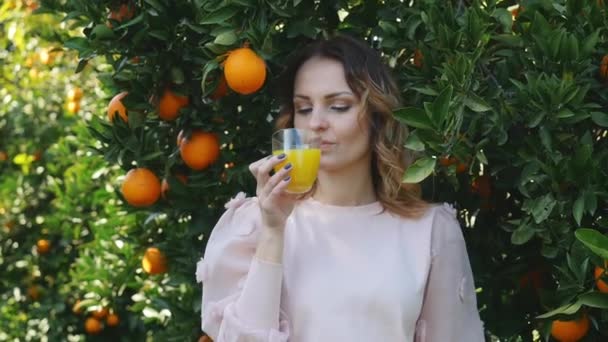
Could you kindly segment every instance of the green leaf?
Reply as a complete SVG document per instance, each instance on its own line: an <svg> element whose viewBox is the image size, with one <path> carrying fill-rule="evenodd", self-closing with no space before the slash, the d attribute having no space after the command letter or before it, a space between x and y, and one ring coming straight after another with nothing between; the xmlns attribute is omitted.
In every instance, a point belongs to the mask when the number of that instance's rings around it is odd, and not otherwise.
<svg viewBox="0 0 608 342"><path fill-rule="evenodd" d="M420 93L425 95L436 96L439 94L437 91L431 88L427 87L413 87L410 89L412 89Z"/></svg>
<svg viewBox="0 0 608 342"><path fill-rule="evenodd" d="M492 109L490 105L486 104L488 103L480 97L474 94L471 93L464 97L463 103L464 103L467 107L476 112L484 112L488 111Z"/></svg>
<svg viewBox="0 0 608 342"><path fill-rule="evenodd" d="M581 47L581 53L585 55L587 55L591 54L595 50L595 46L597 43L599 39L600 30L598 29L591 34L592 35L587 36Z"/></svg>
<svg viewBox="0 0 608 342"><path fill-rule="evenodd" d="M594 292L589 292L579 296L579 301L584 305L591 307L603 309L608 309L608 293Z"/></svg>
<svg viewBox="0 0 608 342"><path fill-rule="evenodd" d="M208 24L217 24L222 23L226 21L231 18L239 12L239 9L236 7L225 7L213 12L208 14L202 18L199 22L199 24L207 25Z"/></svg>
<svg viewBox="0 0 608 342"><path fill-rule="evenodd" d="M516 245L520 245L524 244L530 240L534 235L535 233L533 229L527 224L523 224L514 231L511 236L511 242Z"/></svg>
<svg viewBox="0 0 608 342"><path fill-rule="evenodd" d="M164 6L157 0L143 0L157 10L160 11L164 11Z"/></svg>
<svg viewBox="0 0 608 342"><path fill-rule="evenodd" d="M575 231L575 237L580 241L594 253L606 260L608 260L608 237L602 234L598 231L593 229L587 228L580 228Z"/></svg>
<svg viewBox="0 0 608 342"><path fill-rule="evenodd" d="M576 221L578 226L580 226L584 210L584 197L582 193L577 199L574 204L572 208L573 215L575 220Z"/></svg>
<svg viewBox="0 0 608 342"><path fill-rule="evenodd" d="M599 126L604 127L608 127L608 113L598 112L592 112L591 114L591 118L593 122Z"/></svg>
<svg viewBox="0 0 608 342"><path fill-rule="evenodd" d="M114 33L109 27L104 24L97 24L92 30L90 36L91 39L98 40L105 40L112 39L116 38Z"/></svg>
<svg viewBox="0 0 608 342"><path fill-rule="evenodd" d="M68 40L64 43L65 47L79 51L87 50L90 49L90 44L88 39L81 37L76 37Z"/></svg>
<svg viewBox="0 0 608 342"><path fill-rule="evenodd" d="M420 138L416 133L416 131L415 131L411 133L410 133L405 142L404 147L405 147L411 150L419 152L425 150L425 146L421 139Z"/></svg>
<svg viewBox="0 0 608 342"><path fill-rule="evenodd" d="M176 67L172 67L171 70L171 80L176 84L183 84L185 78L184 73L180 68Z"/></svg>
<svg viewBox="0 0 608 342"><path fill-rule="evenodd" d="M533 217L536 224L538 224L542 222L548 218L557 202L550 193L544 196L533 200L525 200L523 209L527 212L531 213Z"/></svg>
<svg viewBox="0 0 608 342"><path fill-rule="evenodd" d="M434 130L434 126L424 110L416 107L404 107L406 108L397 109L394 113L397 120L406 124L411 127L430 130Z"/></svg>
<svg viewBox="0 0 608 342"><path fill-rule="evenodd" d="M512 16L511 14L507 9L503 8L498 8L492 13L492 17L496 18L503 28L503 31L507 32L511 31L511 28L513 24Z"/></svg>
<svg viewBox="0 0 608 342"><path fill-rule="evenodd" d="M235 31L234 30L230 30L220 34L215 38L214 43L220 45L224 45L229 46L234 44L237 42L238 38Z"/></svg>
<svg viewBox="0 0 608 342"><path fill-rule="evenodd" d="M444 89L438 96L433 103L432 119L436 126L441 126L445 120L448 115L449 107L453 91L453 87L450 85Z"/></svg>
<svg viewBox="0 0 608 342"><path fill-rule="evenodd" d="M582 304L582 303L578 301L576 302L571 304L567 304L541 315L540 315L535 318L542 319L551 318L551 317L559 315L572 315L576 314L579 310L581 308Z"/></svg>
<svg viewBox="0 0 608 342"><path fill-rule="evenodd" d="M435 168L436 162L436 158L425 157L418 160L414 163L408 167L403 176L402 181L404 183L418 183L425 179L432 173Z"/></svg>
<svg viewBox="0 0 608 342"><path fill-rule="evenodd" d="M169 36L167 32L163 30L154 30L152 31L148 31L148 35L152 37L156 38L163 41L167 41L169 40Z"/></svg>

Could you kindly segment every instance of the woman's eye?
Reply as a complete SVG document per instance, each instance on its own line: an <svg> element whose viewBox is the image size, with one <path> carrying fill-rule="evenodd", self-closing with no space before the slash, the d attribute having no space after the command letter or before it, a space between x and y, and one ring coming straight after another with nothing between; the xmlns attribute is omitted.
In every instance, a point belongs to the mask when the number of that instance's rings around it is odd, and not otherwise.
<svg viewBox="0 0 608 342"><path fill-rule="evenodd" d="M350 108L350 106L340 105L341 106L336 105L331 107L333 111L334 110L340 112L345 112L349 110Z"/></svg>
<svg viewBox="0 0 608 342"><path fill-rule="evenodd" d="M297 108L296 111L296 113L301 114L306 114L311 112L312 110L312 108Z"/></svg>

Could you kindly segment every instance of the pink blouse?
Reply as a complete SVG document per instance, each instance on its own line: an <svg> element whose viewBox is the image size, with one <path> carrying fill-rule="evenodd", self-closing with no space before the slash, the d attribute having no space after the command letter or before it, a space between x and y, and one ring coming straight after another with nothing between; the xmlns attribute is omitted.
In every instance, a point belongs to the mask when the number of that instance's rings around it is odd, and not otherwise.
<svg viewBox="0 0 608 342"><path fill-rule="evenodd" d="M471 342L484 341L483 324L479 317L473 277L463 236L453 208L446 204L433 206L420 220L406 219L384 210L379 202L353 207L327 205L309 198L298 203L288 220L285 235L283 264L263 262L254 257L260 229L261 216L257 198L247 198L241 193L226 205L227 210L212 231L203 259L197 265L196 278L204 284L202 299L202 329L217 342L247 342L402 341L431 342L466 341Z"/></svg>

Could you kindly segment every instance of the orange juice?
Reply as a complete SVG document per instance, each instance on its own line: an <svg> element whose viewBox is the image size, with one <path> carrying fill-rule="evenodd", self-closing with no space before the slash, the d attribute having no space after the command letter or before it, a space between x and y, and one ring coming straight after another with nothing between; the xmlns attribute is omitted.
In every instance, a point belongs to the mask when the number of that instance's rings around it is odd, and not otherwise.
<svg viewBox="0 0 608 342"><path fill-rule="evenodd" d="M286 157L284 161L275 166L275 172L277 172L289 162L292 164L292 169L290 173L291 180L286 190L291 193L303 193L308 191L312 186L316 178L320 162L321 152L319 148L304 148L302 149L293 149L284 151L282 150L273 151L273 155L278 155L282 153L286 153Z"/></svg>

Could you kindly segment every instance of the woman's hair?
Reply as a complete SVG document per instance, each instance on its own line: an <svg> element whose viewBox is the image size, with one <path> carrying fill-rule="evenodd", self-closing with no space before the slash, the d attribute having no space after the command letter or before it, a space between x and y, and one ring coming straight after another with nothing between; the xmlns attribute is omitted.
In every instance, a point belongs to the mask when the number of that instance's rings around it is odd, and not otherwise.
<svg viewBox="0 0 608 342"><path fill-rule="evenodd" d="M295 56L287 66L279 79L277 90L280 103L280 113L275 124L277 128L288 128L294 126L294 108L293 101L295 77L301 66L308 60L315 57L327 58L341 62L349 86L362 103L366 119L369 123L372 152L372 175L374 188L378 199L386 209L401 216L409 218L418 218L424 214L429 205L426 201L422 200L420 185L402 183L401 179L405 169L410 165L413 159L411 153L402 147L409 130L393 118L393 110L401 104L398 88L387 67L381 60L379 54L364 42L345 35L338 35L329 39L315 41L308 45Z"/></svg>

